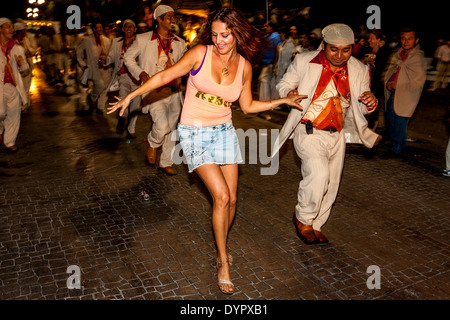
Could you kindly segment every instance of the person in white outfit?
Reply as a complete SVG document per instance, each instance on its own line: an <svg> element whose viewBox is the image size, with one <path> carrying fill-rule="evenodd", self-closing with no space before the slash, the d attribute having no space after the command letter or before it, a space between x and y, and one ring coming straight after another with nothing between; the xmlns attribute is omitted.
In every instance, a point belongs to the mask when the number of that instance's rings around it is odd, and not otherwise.
<svg viewBox="0 0 450 320"><path fill-rule="evenodd" d="M344 163L346 142L361 143L370 149L382 138L367 127L366 115L373 111L378 105L378 101L370 90L369 68L352 56L352 50L354 42L354 32L345 24L332 24L323 29L323 42L320 50L298 54L277 87L282 98L299 93L308 96L302 102L303 111L292 109L281 131L276 145L281 146L289 137L293 137L294 147L302 163L301 167L302 179L299 184L297 204L295 208L294 221L299 237L307 244L328 242L328 238L322 233L322 227L328 219L334 202L337 195Z"/></svg>
<svg viewBox="0 0 450 320"><path fill-rule="evenodd" d="M26 60L24 48L17 43L13 38L14 34L14 26L10 19L3 17L0 20L0 42L1 46L0 63L0 143L4 143L8 150L15 153L18 149L16 145L16 140L20 126L21 108L22 104L26 101L26 92L22 80L21 73L29 71L29 66Z"/></svg>
<svg viewBox="0 0 450 320"><path fill-rule="evenodd" d="M145 82L157 73L170 67L180 60L187 50L185 41L172 32L175 21L174 9L165 5L159 5L154 12L154 18L158 24L156 30L137 35L136 39L124 55L125 65L133 77ZM143 96L142 100L143 112L148 109L153 122L152 128L147 138L149 144L146 155L148 163L152 165L156 163L156 152L158 148L162 149L159 161L159 166L166 174L173 175L178 173L173 167L172 152L175 146L175 140L170 137L176 129L181 109L181 104L183 97L179 87L181 79L163 86ZM138 57L139 62L135 62Z"/></svg>
<svg viewBox="0 0 450 320"><path fill-rule="evenodd" d="M122 99L131 92L137 89L140 83L140 81L132 76L123 62L124 55L135 39L136 25L134 21L128 19L124 21L122 29L124 33L124 37L120 37L114 38L110 50L106 59L106 65L114 64L114 68L110 83L108 84L107 91L119 91L118 98ZM124 129L125 121L128 115L127 138L136 138L135 128L138 115L138 110L141 100L140 96L132 100L129 107L125 112L124 115L119 117L117 128L118 132L122 133Z"/></svg>
<svg viewBox="0 0 450 320"><path fill-rule="evenodd" d="M32 56L32 52L29 47L29 42L25 41L26 37L26 27L25 23L21 22L15 22L14 25L14 29L16 34L15 39L24 49L26 59L29 65L28 71L21 73L22 80L24 88L26 95L26 99L23 103L21 108L22 112L27 113L31 103L30 96L30 90L32 79L32 71L33 67Z"/></svg>
<svg viewBox="0 0 450 320"><path fill-rule="evenodd" d="M275 77L275 87L279 83L287 69L290 64L291 64L295 47L295 46L291 38L288 38L288 30L286 27L279 30L280 37L282 42L279 43L276 49L275 59L274 60L273 73ZM278 93L275 89L272 97L277 98L279 97Z"/></svg>
<svg viewBox="0 0 450 320"><path fill-rule="evenodd" d="M111 66L104 66L105 61L111 45L110 39L103 35L103 27L101 23L95 23L93 27L93 33L84 36L77 47L77 60L84 72L87 72L87 79L93 82L93 88L88 97L90 100L90 111L92 111L96 108L98 113L103 113L104 108L107 101L106 85L110 82L112 71Z"/></svg>

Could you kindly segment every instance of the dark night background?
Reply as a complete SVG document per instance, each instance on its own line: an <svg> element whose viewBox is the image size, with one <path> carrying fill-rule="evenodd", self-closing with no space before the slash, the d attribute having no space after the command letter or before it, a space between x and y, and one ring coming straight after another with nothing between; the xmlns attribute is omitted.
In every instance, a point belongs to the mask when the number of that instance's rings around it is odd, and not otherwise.
<svg viewBox="0 0 450 320"><path fill-rule="evenodd" d="M323 27L329 23L340 22L349 24L353 29L361 24L365 24L370 15L366 11L369 6L374 4L379 6L381 10L381 28L387 35L396 35L401 28L407 26L414 26L419 30L422 45L429 55L438 38L449 38L448 13L444 1L428 1L414 2L377 0L369 1L337 1L319 0L313 1L271 0L269 4L271 8L276 6L281 9L301 9L307 6L311 6L310 15L310 23L318 27ZM82 13L82 24L86 23L85 14L90 6L99 11L102 17L110 22L129 17L141 9L144 4L152 5L155 1L150 0L146 1L140 0L53 0L54 5L53 14L55 20L65 21L69 15L65 11L70 4L76 4L80 6ZM25 18L25 11L28 6L28 0L9 1L8 6L3 2L1 15L6 16L13 20L17 18ZM266 0L232 0L233 4L248 13L253 13L259 10L265 11ZM203 1L207 3L212 11L222 4L220 0ZM179 3L183 1L180 0L172 0ZM47 4L52 1L46 0ZM199 3L200 1L189 1Z"/></svg>

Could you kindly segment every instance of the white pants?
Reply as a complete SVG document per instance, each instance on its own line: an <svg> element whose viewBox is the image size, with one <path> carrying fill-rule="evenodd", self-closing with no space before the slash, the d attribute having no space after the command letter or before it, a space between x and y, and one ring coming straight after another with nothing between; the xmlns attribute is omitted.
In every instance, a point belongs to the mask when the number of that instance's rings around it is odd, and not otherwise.
<svg viewBox="0 0 450 320"><path fill-rule="evenodd" d="M446 150L446 170L450 170L450 140L449 138L448 144Z"/></svg>
<svg viewBox="0 0 450 320"><path fill-rule="evenodd" d="M133 98L130 103L129 108L125 109L123 117L128 117L128 125L127 129L129 133L135 133L135 128L138 115L138 111L139 105L141 101L141 96ZM137 89L138 87L130 78L128 74L120 74L119 77L119 98L122 99L131 92Z"/></svg>
<svg viewBox="0 0 450 320"><path fill-rule="evenodd" d="M100 77L95 77L90 79L93 83L93 89L90 94L93 101L97 101L97 109L104 110L108 98L107 93L106 86L110 81L112 74L112 67L98 69L100 72Z"/></svg>
<svg viewBox="0 0 450 320"><path fill-rule="evenodd" d="M302 179L300 182L298 192L298 202L295 209L297 219L304 224L308 225L312 225L314 230L321 231L321 227L325 224L329 217L332 206L336 198L338 192L345 156L345 141L343 131L330 133L329 131L314 129L312 134L306 134L305 125L299 124L295 131L294 142L295 149L302 162L301 167Z"/></svg>
<svg viewBox="0 0 450 320"><path fill-rule="evenodd" d="M143 100L142 106L149 104L149 112L153 122L151 130L147 138L150 147L155 148L163 147L162 148L159 164L160 167L172 166L173 162L171 154L175 146L175 140L171 138L172 131L175 131L178 122L181 109L181 104L179 92L172 92L170 87L166 87L159 91L151 91Z"/></svg>
<svg viewBox="0 0 450 320"><path fill-rule="evenodd" d="M267 101L278 98L278 93L276 92L275 85L275 77L272 70L273 66L272 64L268 65L265 65L262 67L260 75L258 79L258 83L259 101Z"/></svg>
<svg viewBox="0 0 450 320"><path fill-rule="evenodd" d="M20 125L21 111L20 97L19 93L15 87L8 83L4 85L3 92L3 102L0 106L0 133L4 133L3 134L4 143L6 147L10 147L14 146L18 133Z"/></svg>

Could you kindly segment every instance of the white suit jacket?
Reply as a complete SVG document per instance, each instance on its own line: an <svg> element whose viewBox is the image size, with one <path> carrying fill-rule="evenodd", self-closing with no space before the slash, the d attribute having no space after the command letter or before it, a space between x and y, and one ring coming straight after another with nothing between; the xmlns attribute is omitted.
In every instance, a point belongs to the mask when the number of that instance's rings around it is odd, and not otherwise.
<svg viewBox="0 0 450 320"><path fill-rule="evenodd" d="M76 52L78 62L81 67L88 66L88 72L87 79L101 79L100 71L98 64L100 52L97 47L95 39L95 36L93 34L83 37L77 47ZM100 38L105 54L108 54L111 44L110 40L105 36L101 35Z"/></svg>
<svg viewBox="0 0 450 320"><path fill-rule="evenodd" d="M286 97L290 90L296 89L300 95L306 95L309 97L301 101L303 112L296 108L292 108L285 123L280 132L273 155L278 151L288 138L293 138L293 132L308 109L320 79L323 67L319 64L309 62L320 52L320 50L298 54L279 83L276 87L281 97ZM347 143L362 143L367 147L372 148L379 135L367 127L367 121L365 116L369 113L365 104L358 101L358 97L365 91L370 91L370 79L368 67L352 56L347 63L351 98L351 102L344 119L344 132Z"/></svg>
<svg viewBox="0 0 450 320"><path fill-rule="evenodd" d="M117 74L122 66L121 60L121 56L124 37L117 37L112 40L111 46L107 56L105 65L114 64L114 68L111 79L107 87L107 91L113 91L117 90L118 82L119 75ZM140 78L136 78L137 81Z"/></svg>
<svg viewBox="0 0 450 320"><path fill-rule="evenodd" d="M24 47L16 43L10 51L10 61L13 73L14 79L16 82L16 88L20 96L21 101L21 105L27 101L26 89L23 84L21 74L29 70L29 65L26 58L25 53ZM2 50L0 53L0 79L1 83L0 88L0 109L4 110L3 106L4 86L5 67L7 62L7 59ZM20 69L15 59L16 54L18 56L22 56L24 63Z"/></svg>
<svg viewBox="0 0 450 320"><path fill-rule="evenodd" d="M136 35L136 39L128 49L124 56L124 63L131 74L135 79L139 79L139 75L144 71L151 77L156 74L158 61L158 39L152 40L153 31L148 32ZM175 35L178 41L172 41L172 53L170 53L172 59L174 63L178 62L183 56L187 50L185 41L179 37ZM135 62L137 57L138 57L139 62ZM143 95L143 97L148 94L149 93Z"/></svg>

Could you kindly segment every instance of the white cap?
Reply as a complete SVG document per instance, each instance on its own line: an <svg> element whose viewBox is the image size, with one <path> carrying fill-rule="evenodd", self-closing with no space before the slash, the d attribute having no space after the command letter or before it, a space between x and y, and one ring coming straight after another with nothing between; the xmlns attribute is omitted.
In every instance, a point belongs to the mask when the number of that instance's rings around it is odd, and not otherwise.
<svg viewBox="0 0 450 320"><path fill-rule="evenodd" d="M156 20L157 17L159 17L164 14L168 12L174 12L174 9L172 7L165 5L159 5L154 11L154 19Z"/></svg>
<svg viewBox="0 0 450 320"><path fill-rule="evenodd" d="M136 26L136 25L134 21L130 19L126 19L123 23L122 25L123 27L128 23L132 24L135 28Z"/></svg>
<svg viewBox="0 0 450 320"><path fill-rule="evenodd" d="M348 25L344 24L336 23L337 24L332 24L325 27L322 31L323 41L327 43L340 46L344 46L354 44L354 33L352 29Z"/></svg>
<svg viewBox="0 0 450 320"><path fill-rule="evenodd" d="M11 23L13 22L9 19L5 17L1 17L3 18L0 18L0 26L1 26L5 23L9 22Z"/></svg>
<svg viewBox="0 0 450 320"><path fill-rule="evenodd" d="M15 23L14 24L14 30L16 31L20 31L25 29L26 27L25 23L21 22L17 22Z"/></svg>

